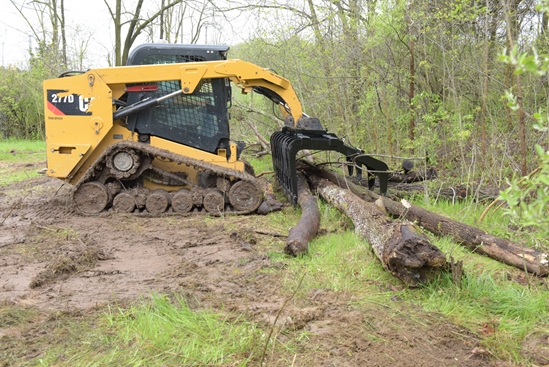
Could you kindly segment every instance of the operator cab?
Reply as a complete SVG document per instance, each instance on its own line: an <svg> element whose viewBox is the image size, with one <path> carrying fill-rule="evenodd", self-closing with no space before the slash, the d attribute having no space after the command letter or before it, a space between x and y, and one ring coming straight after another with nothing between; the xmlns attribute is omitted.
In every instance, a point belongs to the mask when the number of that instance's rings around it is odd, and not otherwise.
<svg viewBox="0 0 549 367"><path fill-rule="evenodd" d="M147 109L128 117L128 128L138 133L140 141L148 141L148 136L155 136L216 154L219 148L229 150L229 113L231 90L229 79L221 79L204 79L192 94L184 94L166 100L154 108ZM128 57L127 65L140 65L216 61L226 60L229 46L170 44L144 44L135 48ZM139 88L131 92L131 85L128 85L127 106L149 97L158 98L181 89L181 81L165 81L155 83L156 88Z"/></svg>

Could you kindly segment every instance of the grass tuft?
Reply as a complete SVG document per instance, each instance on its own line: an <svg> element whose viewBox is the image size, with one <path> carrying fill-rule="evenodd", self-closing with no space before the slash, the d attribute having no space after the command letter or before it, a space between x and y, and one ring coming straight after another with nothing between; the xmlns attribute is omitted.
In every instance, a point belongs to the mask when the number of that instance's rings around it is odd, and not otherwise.
<svg viewBox="0 0 549 367"><path fill-rule="evenodd" d="M90 335L88 344L90 347L75 351L69 359L65 361L66 365L98 366L107 365L141 366L154 366L177 365L182 366L225 365L246 366L255 355L262 337L255 325L237 318L230 319L226 316L205 310L197 311L191 310L183 298L177 296L172 302L166 295L153 295L149 302L133 306L128 309L110 308L105 317L106 326L102 327L100 335Z"/></svg>

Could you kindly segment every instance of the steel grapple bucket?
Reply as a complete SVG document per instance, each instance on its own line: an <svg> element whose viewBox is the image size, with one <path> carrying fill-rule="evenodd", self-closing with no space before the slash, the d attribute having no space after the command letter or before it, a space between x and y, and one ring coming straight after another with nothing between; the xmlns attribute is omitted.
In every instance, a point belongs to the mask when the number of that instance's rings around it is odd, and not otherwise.
<svg viewBox="0 0 549 367"><path fill-rule="evenodd" d="M285 127L281 130L272 134L270 139L272 154L273 167L279 184L282 188L290 202L295 206L297 203L297 185L296 156L299 151L304 149L318 151L334 151L345 155L347 162L351 163L349 166L349 174L353 175L353 167L357 165L356 174L358 178L362 178L362 172L361 167L365 166L369 173L369 185L371 190L375 183L375 176L378 176L381 194L385 194L387 190L388 174L388 167L385 163L365 154L362 150L346 145L342 139L338 138L335 134L329 133L323 130L302 130Z"/></svg>

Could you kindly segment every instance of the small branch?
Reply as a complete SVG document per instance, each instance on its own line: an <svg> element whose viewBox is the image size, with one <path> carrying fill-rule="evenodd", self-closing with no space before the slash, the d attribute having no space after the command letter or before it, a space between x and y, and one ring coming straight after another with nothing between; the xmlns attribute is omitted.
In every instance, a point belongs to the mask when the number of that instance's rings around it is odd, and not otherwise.
<svg viewBox="0 0 549 367"><path fill-rule="evenodd" d="M274 237L285 238L288 236L286 235L280 234L278 233L270 232L255 230L253 232L258 234L271 236Z"/></svg>
<svg viewBox="0 0 549 367"><path fill-rule="evenodd" d="M261 173L257 175L256 174L256 178L262 177L262 176L270 174L274 174L274 171L266 171Z"/></svg>
<svg viewBox="0 0 549 367"><path fill-rule="evenodd" d="M252 130L258 139L259 142L263 149L267 151L270 151L271 149L269 142L260 134L256 127L250 120L246 120L246 122L248 125Z"/></svg>
<svg viewBox="0 0 549 367"><path fill-rule="evenodd" d="M277 124L277 126L281 129L283 126L282 122L277 118L270 114L268 114L260 110L255 109L249 106L247 106L237 102L234 102L234 105L238 107L246 110L246 112L250 112L258 114L264 117L266 117L270 119Z"/></svg>

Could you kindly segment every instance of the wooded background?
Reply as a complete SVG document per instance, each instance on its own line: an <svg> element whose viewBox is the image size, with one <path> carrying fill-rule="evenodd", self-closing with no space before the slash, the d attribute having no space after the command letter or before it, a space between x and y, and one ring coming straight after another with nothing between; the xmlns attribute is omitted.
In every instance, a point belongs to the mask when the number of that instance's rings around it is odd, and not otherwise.
<svg viewBox="0 0 549 367"><path fill-rule="evenodd" d="M451 0L347 0L227 1L223 3L201 0L158 0L152 12L149 1L103 0L104 14L112 20L114 45L108 57L109 65L123 65L138 36L146 35L149 40L163 38L170 42L184 42L197 43L204 32L210 32L212 40L215 32L237 32L244 27L251 33L248 41L231 46L230 57L244 59L273 70L291 80L308 114L319 118L329 130L347 138L347 142L375 154L427 158L416 163L434 165L466 182L473 178L497 187L515 174L525 175L540 165L534 146L538 143L546 152L548 143L547 129L542 129L546 116L549 81L547 74L548 28L547 1L533 0ZM75 29L68 29L64 0L30 1L23 9L21 0L9 0L18 11L22 22L27 22L38 46L30 50L28 64L0 68L0 132L5 137L44 138L41 80L54 77L64 70L86 70L90 50L86 41L75 42ZM256 119L261 132L267 136L278 127L271 119L234 111L233 116L246 120ZM219 25L230 23L235 12L241 16L231 29L221 29ZM260 110L263 105L254 98L243 103ZM32 15L41 14L40 23L32 22ZM388 159L391 165L401 163ZM250 21L243 24L242 16Z"/></svg>

